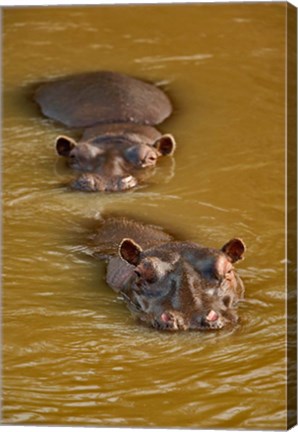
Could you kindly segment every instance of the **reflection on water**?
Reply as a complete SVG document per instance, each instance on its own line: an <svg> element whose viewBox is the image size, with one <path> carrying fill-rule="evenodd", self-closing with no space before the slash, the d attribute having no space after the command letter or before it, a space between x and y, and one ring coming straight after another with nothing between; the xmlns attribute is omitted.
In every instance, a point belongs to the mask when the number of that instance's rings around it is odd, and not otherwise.
<svg viewBox="0 0 298 432"><path fill-rule="evenodd" d="M285 4L226 4L133 6L119 7L16 8L4 10L4 47L3 194L4 210L3 315L4 331L3 385L4 389L3 420L10 423L123 426L280 429L285 427L284 192L284 56ZM233 330L209 333L164 334L136 325L119 298L104 283L104 265L93 260L85 251L92 221L108 211L159 224L183 238L218 247L234 236L242 237L248 246L247 259L237 267L246 285L246 300L240 307L241 323ZM69 172L60 166L54 153L54 139L60 133L73 134L62 126L42 118L30 98L32 84L63 74L99 69L108 69L129 73L162 85L174 102L174 113L159 129L174 134L178 144L175 160L162 161L155 176L147 185L124 194L107 195L75 193L64 188ZM176 22L184 22L181 30Z"/></svg>

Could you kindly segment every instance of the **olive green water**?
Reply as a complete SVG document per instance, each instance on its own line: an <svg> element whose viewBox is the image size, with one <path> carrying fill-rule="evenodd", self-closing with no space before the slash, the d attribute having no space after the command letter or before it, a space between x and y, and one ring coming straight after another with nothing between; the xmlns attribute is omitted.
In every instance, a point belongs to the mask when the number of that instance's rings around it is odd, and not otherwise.
<svg viewBox="0 0 298 432"><path fill-rule="evenodd" d="M3 398L2 419L4 423L29 424L160 427L281 429L285 427L286 416L285 307L285 205L285 4L218 4L183 5L35 8L5 9L3 13L3 149L3 361L2 372ZM218 248L235 235L243 238L247 245L247 257L238 267L246 286L246 302L240 305L241 323L233 330L210 333L162 333L142 327L135 323L122 303L104 282L104 266L84 252L90 221L110 212L132 216L161 225L187 239ZM128 193L107 195L70 192L63 184L69 174L58 161L54 151L54 140L58 133L72 133L62 126L43 118L30 98L31 86L37 82L65 74L99 69L120 71L161 84L174 102L174 113L159 129L175 134L178 146L175 156L160 163L156 175L146 186Z"/></svg>

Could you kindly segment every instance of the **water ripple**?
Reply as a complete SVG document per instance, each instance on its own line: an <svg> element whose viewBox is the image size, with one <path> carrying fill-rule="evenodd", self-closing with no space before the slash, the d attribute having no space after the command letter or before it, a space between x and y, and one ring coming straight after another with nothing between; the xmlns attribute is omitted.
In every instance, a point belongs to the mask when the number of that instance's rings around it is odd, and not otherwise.
<svg viewBox="0 0 298 432"><path fill-rule="evenodd" d="M186 61L190 62L195 61L200 61L212 58L214 57L213 54L191 54L193 55L188 55L168 56L151 56L141 57L134 60L135 63L156 63L173 62L177 62Z"/></svg>

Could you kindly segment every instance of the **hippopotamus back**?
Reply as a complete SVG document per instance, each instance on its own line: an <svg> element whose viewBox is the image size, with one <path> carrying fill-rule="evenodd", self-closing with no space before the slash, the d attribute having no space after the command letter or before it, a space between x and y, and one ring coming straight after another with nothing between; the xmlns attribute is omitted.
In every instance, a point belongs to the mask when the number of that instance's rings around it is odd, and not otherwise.
<svg viewBox="0 0 298 432"><path fill-rule="evenodd" d="M160 123L172 113L172 107L170 101L163 91L154 85L120 73L108 71L100 71L79 74L54 80L41 85L35 93L35 99L40 106L44 115L60 122L69 127L86 128L101 123L113 123L117 122L155 125Z"/></svg>

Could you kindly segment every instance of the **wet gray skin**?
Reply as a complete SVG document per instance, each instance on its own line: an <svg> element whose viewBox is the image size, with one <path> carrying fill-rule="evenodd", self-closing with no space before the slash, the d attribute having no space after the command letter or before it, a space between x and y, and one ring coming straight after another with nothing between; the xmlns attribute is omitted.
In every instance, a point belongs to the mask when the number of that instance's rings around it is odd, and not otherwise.
<svg viewBox="0 0 298 432"><path fill-rule="evenodd" d="M108 192L123 191L134 187L149 176L159 157L173 154L175 149L175 141L171 134L162 135L152 126L160 123L172 113L172 107L170 101L163 91L154 85L122 74L106 71L95 72L80 74L51 81L40 86L35 93L35 100L39 105L43 114L70 127L77 128L86 128L79 143L64 134L56 138L56 148L58 155L64 157L71 168L82 173L71 184L71 188L83 191L104 191Z"/></svg>
<svg viewBox="0 0 298 432"><path fill-rule="evenodd" d="M159 229L124 219L108 219L103 223L94 239L97 255L108 260L106 280L113 290L121 294L128 308L135 318L152 327L162 330L198 330L219 329L229 325L235 325L238 320L236 305L244 296L244 286L234 267L234 263L242 259L245 249L244 243L238 238L232 239L220 249L209 248L190 242L178 242ZM115 251L115 243L119 243L118 252Z"/></svg>

